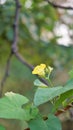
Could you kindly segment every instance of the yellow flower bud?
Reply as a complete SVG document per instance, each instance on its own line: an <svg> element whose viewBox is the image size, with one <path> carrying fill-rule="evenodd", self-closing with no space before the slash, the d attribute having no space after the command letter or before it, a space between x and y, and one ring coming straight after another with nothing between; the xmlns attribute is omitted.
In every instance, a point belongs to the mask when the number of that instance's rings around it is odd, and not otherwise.
<svg viewBox="0 0 73 130"><path fill-rule="evenodd" d="M41 65L37 65L32 72L32 74L36 74L40 76L45 76L45 71L46 65L44 64L39 64Z"/></svg>
<svg viewBox="0 0 73 130"><path fill-rule="evenodd" d="M49 76L47 75L51 75L50 74L53 69L53 68L49 66L47 68L45 64L39 64L41 65L37 65L32 72L32 74L36 74L40 76L45 77L45 78Z"/></svg>

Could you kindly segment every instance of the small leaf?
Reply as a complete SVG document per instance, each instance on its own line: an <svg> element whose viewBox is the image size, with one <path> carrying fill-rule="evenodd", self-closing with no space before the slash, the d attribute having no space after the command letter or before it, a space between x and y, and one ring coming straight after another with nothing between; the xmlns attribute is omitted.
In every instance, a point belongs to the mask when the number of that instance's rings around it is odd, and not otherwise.
<svg viewBox="0 0 73 130"><path fill-rule="evenodd" d="M44 87L44 88L48 86L46 85L39 80L37 78L34 82L34 85L40 87Z"/></svg>

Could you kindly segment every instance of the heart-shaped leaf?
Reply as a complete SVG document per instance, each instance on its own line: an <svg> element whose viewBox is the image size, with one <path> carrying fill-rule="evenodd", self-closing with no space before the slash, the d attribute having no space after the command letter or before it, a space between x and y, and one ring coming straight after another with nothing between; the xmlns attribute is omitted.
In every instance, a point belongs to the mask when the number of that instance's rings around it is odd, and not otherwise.
<svg viewBox="0 0 73 130"><path fill-rule="evenodd" d="M9 92L7 93L6 93L4 97L0 99L0 118L13 119L28 120L27 117L26 112L22 107L22 105L27 103L29 100L25 97L19 94L13 93L14 92Z"/></svg>

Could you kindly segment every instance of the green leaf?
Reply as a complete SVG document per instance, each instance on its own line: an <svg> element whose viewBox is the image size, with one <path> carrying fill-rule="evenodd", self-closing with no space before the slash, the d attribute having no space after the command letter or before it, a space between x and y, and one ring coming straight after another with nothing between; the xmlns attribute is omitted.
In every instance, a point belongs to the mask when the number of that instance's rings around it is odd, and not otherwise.
<svg viewBox="0 0 73 130"><path fill-rule="evenodd" d="M73 90L69 90L71 91L67 91L66 93L62 94L61 95L59 99L55 102L54 106L54 110L58 109L66 99L71 98L69 97L73 96ZM67 106L67 103L66 104Z"/></svg>
<svg viewBox="0 0 73 130"><path fill-rule="evenodd" d="M38 88L35 94L34 99L34 103L36 106L40 106L39 105L49 101L51 100L58 95L59 92L62 87L54 87L56 88L52 87L54 88Z"/></svg>
<svg viewBox="0 0 73 130"><path fill-rule="evenodd" d="M30 130L49 130L45 121L41 118L37 118L33 120L32 120L29 122L29 126Z"/></svg>
<svg viewBox="0 0 73 130"><path fill-rule="evenodd" d="M48 86L43 83L38 79L37 79L34 81L34 85L40 87L44 87L44 88Z"/></svg>
<svg viewBox="0 0 73 130"><path fill-rule="evenodd" d="M46 121L41 118L42 117L37 117L36 119L29 121L29 126L30 130L62 130L61 124L59 119L58 118L51 114L49 114L48 119Z"/></svg>
<svg viewBox="0 0 73 130"><path fill-rule="evenodd" d="M60 87L44 88L38 88L35 94L34 99L34 103L36 106L40 106L39 105L49 101L58 96L70 90L73 90L73 80L71 80L63 87L60 86Z"/></svg>
<svg viewBox="0 0 73 130"><path fill-rule="evenodd" d="M6 93L4 97L0 99L0 118L13 119L28 120L27 117L26 112L22 107L22 105L27 103L29 100L25 97L19 94L16 94L12 92L7 92L9 93Z"/></svg>
<svg viewBox="0 0 73 130"><path fill-rule="evenodd" d="M59 118L51 114L49 114L48 119L46 122L49 129L47 130L62 130L62 128L60 120L58 119Z"/></svg>

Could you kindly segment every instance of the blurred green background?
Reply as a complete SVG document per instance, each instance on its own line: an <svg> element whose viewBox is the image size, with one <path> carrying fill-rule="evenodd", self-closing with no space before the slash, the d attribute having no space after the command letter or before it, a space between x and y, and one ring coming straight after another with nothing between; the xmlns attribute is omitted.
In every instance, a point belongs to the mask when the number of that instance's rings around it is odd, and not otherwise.
<svg viewBox="0 0 73 130"><path fill-rule="evenodd" d="M44 63L53 67L54 67L54 70L51 76L52 80L55 85L62 84L63 84L67 81L68 77L68 72L73 66L73 15L73 11L71 10L66 10L56 9L49 5L46 1L42 0L20 0L22 7L20 10L19 21L19 30L18 35L19 33L18 42L18 46L20 54L25 58L27 62L35 66L40 63ZM12 44L13 36L13 28L12 28L14 20L15 12L15 1L11 0L7 0L5 4L4 5L0 5L0 83L2 79L5 72L5 68L8 57L10 52L10 48ZM3 93L8 92L6 91L11 91L19 93L25 95L32 100L33 96L34 90L33 82L36 77L32 74L30 69L26 66L25 66L19 61L14 57L13 57L11 61L10 71L10 75L7 79L4 85ZM6 128L6 130L14 130L17 126L17 130L20 130L20 127L18 121L8 120L2 120L1 118L1 124L3 124ZM63 128L65 130L73 130L73 126L72 123L73 123L68 112L64 115L64 119L62 116ZM44 111L47 111L47 104L45 107L41 108L43 112ZM65 1L60 1L61 2L60 4ZM65 124L65 129L64 127Z"/></svg>

